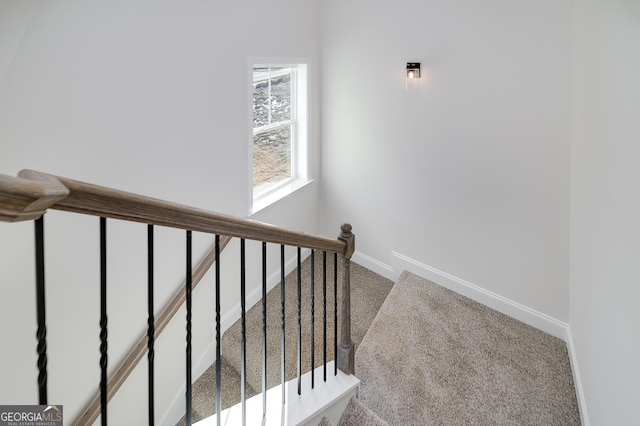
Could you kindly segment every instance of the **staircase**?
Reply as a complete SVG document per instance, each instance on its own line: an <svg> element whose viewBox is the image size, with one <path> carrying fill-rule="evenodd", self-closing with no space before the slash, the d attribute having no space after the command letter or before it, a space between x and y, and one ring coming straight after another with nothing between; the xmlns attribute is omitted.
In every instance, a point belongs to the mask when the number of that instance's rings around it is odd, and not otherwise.
<svg viewBox="0 0 640 426"><path fill-rule="evenodd" d="M329 426L386 425L461 424L580 425L580 419L566 344L556 338L418 276L403 272L396 284L354 263L352 267L352 307L355 312L353 326L356 345L356 375L360 380L359 399L352 399L341 416L305 423L311 426ZM210 371L198 380L195 387L201 390L195 398L204 407L211 398ZM229 382L238 381L236 350L229 350L223 360L229 373ZM236 331L233 326L222 341L233 348ZM303 262L303 275L308 274L310 261ZM211 408L203 409L203 417L212 413ZM260 378L255 376L247 379L252 382ZM268 297L278 294L275 288ZM249 318L257 314L250 311ZM304 354L309 355L308 345Z"/></svg>
<svg viewBox="0 0 640 426"><path fill-rule="evenodd" d="M351 265L351 286L352 338L357 347L363 338L394 283L356 264ZM239 320L223 334L221 363L222 371L223 410L240 402L240 361L241 325ZM281 287L279 283L267 294L267 387L271 388L280 385L281 376L280 359L280 307ZM247 373L246 377L248 397L257 395L262 385L261 361L262 305L258 304L246 312ZM193 390L193 421L205 419L215 413L215 401L214 397L216 364L214 364L195 382ZM288 342L296 342L297 310L297 277L295 271L288 275L285 281L285 328ZM306 330L302 337L302 371L311 371L311 294L309 290L302 293L302 330ZM324 380L324 335L324 326L321 322L316 324L314 339L314 386L320 386ZM286 381L296 377L296 351L287 349L285 360ZM322 286L316 285L313 297L316 314L322 316L325 300ZM311 260L309 256L302 264L301 273L304 290L310 288ZM327 318L334 318L333 294L329 291L327 295ZM330 341L334 333L334 321L327 321L327 335ZM315 271L322 271L322 257L315 256ZM333 348L327 348L327 361L334 360ZM331 364L326 373L329 380L335 372ZM333 275L333 265L329 264L327 270L329 276ZM178 425L183 425L185 419L181 419ZM310 377L306 387L310 388ZM309 390L303 387L303 393Z"/></svg>
<svg viewBox="0 0 640 426"><path fill-rule="evenodd" d="M572 425L580 422L566 345L562 341L417 276L404 272L396 284L350 262L356 246L350 225L344 224L337 240L308 235L254 222L32 171L23 171L18 178L0 175L0 221L34 221L38 375L38 404L48 406L47 333L45 310L44 213L52 209L99 217L100 358L100 392L74 424L92 424L99 415L107 425L108 403L144 351L137 349L108 377L107 266L107 222L116 219L146 224L148 235L148 325L147 336L149 424L155 424L154 387L154 344L164 319L164 312L154 321L153 226L172 227L186 231L186 269L184 291L186 310L186 423L205 417L203 424L221 424L221 417L210 423L214 399L217 412L241 399L241 425L257 414L258 424L266 411L284 411L279 424L379 424L519 424ZM192 387L191 303L193 286L199 274L192 271L192 231L215 235L215 335L217 363ZM254 308L246 307L245 239L262 242L262 303ZM240 241L239 281L220 283L220 253L226 236ZM221 336L221 285L239 289L241 320ZM267 243L272 249L279 246L284 288L276 286L267 296ZM297 270L284 281L285 245L297 248ZM345 386L341 404L348 410L339 409L327 395L340 386ZM360 383L353 372L361 378L360 402L350 398ZM301 249L310 250L311 258L302 264ZM303 416L299 412L302 405L315 407ZM354 355L356 345L359 368L355 372ZM168 305L174 313L181 299ZM328 407L332 418L321 418ZM258 390L270 390L252 398Z"/></svg>

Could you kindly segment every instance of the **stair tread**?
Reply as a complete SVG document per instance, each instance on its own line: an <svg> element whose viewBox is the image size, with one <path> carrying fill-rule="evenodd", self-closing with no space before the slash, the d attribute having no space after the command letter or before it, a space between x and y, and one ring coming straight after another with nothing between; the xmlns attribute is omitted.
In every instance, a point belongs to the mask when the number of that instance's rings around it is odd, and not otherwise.
<svg viewBox="0 0 640 426"><path fill-rule="evenodd" d="M192 419L194 423L209 417L216 413L216 402L215 398L216 380L216 362L205 371L205 372L194 384L192 389L193 401L193 405ZM232 406L240 402L240 387L241 377L239 372L222 356L221 361L222 380L221 381L221 404L223 410ZM259 393L251 386L247 384L247 399ZM185 421L184 417L178 422L177 426L185 425Z"/></svg>
<svg viewBox="0 0 640 426"><path fill-rule="evenodd" d="M352 397L339 421L338 426L359 426L363 425L372 426L388 426L387 422L383 420L358 399L354 397Z"/></svg>

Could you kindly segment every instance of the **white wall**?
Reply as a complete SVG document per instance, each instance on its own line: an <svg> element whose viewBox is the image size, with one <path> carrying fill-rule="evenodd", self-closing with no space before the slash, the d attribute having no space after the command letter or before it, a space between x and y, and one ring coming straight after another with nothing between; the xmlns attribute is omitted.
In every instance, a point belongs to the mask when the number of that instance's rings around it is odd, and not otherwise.
<svg viewBox="0 0 640 426"><path fill-rule="evenodd" d="M571 312L570 321L590 422L594 425L624 425L639 424L637 406L640 399L640 368L637 363L640 358L640 272L638 259L640 252L640 169L637 162L640 157L640 48L640 2L619 0L576 0L575 38L574 133L572 152L571 246Z"/></svg>
<svg viewBox="0 0 640 426"><path fill-rule="evenodd" d="M638 394L640 346L637 336L639 289L635 253L639 252L638 148L640 7L634 0L491 1L346 1L303 2L290 0L215 2L49 2L0 0L0 173L11 174L28 167L233 214L246 214L246 141L248 137L247 59L250 55L311 58L311 130L313 178L322 174L322 194L316 183L256 218L314 233L320 217L326 235L336 235L338 223L352 220L361 252L388 264L393 250L571 324L589 416L593 424L632 424ZM69 420L97 383L97 221L53 212L47 215L50 384L50 401L63 404ZM6 404L36 401L32 224L0 224L0 342L0 382L0 400ZM110 313L112 361L145 326L144 228L110 222L110 306L121 306ZM157 368L174 367L177 376L162 375L158 386L173 390L156 401L160 417L182 380L184 324L175 322L158 344ZM158 231L158 307L168 298L182 275L182 232ZM114 402L112 422L143 422L146 403L126 396L144 394L145 370L137 369L136 378ZM402 71L406 61L421 61L424 74L417 87L406 90ZM214 299L210 276L196 292L196 319ZM195 360L210 342L210 312L195 333ZM196 235L196 259L211 241ZM318 162L320 130L323 138L321 171ZM316 82L322 71L322 93ZM323 126L319 128L321 94ZM318 195L325 207L318 213ZM76 352L92 354L78 360ZM284 208L294 207L295 219Z"/></svg>
<svg viewBox="0 0 640 426"><path fill-rule="evenodd" d="M470 0L436 1L350 1L326 0L323 18L323 160L322 167L325 232L329 232L336 221L352 219L359 252L390 265L392 250L566 322L569 316L569 163L570 147L572 2L568 0L518 1L493 0L480 2ZM421 61L424 75L416 88L405 89L404 68L407 61Z"/></svg>
<svg viewBox="0 0 640 426"><path fill-rule="evenodd" d="M249 56L310 59L310 133L312 178L319 173L319 34L317 1L292 0L216 2L187 1L183 2L127 1L103 2L67 1L45 2L0 0L0 173L14 175L22 168L30 168L240 216L247 214L247 153L249 136ZM47 215L49 327L50 402L63 404L69 422L98 384L98 295L97 220L53 212ZM0 224L0 341L13 343L0 352L0 399L3 404L36 402L32 224ZM124 349L145 330L146 317L145 227L109 222L110 367L115 365ZM159 341L156 355L157 371L166 368L157 381L157 401L157 414L160 419L184 379L184 312ZM184 273L183 232L158 230L156 306L160 307L175 289ZM318 231L318 189L315 183L257 217L308 232ZM110 420L115 424L141 424L146 414L146 399L125 397L144 395L145 371L138 370L126 393L115 398ZM200 358L211 340L213 280L209 275L195 293L194 320L202 326L194 329L194 363ZM199 258L211 239L195 235L195 259ZM237 303L237 293L222 305Z"/></svg>

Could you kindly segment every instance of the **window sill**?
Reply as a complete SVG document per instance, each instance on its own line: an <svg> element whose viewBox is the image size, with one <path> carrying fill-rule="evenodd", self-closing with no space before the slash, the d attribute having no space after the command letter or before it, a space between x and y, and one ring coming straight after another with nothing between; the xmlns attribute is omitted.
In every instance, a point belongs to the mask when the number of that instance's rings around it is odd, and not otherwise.
<svg viewBox="0 0 640 426"><path fill-rule="evenodd" d="M253 200L253 208L249 213L249 217L282 200L313 182L313 180L307 180L297 179L290 181L276 189L260 195Z"/></svg>

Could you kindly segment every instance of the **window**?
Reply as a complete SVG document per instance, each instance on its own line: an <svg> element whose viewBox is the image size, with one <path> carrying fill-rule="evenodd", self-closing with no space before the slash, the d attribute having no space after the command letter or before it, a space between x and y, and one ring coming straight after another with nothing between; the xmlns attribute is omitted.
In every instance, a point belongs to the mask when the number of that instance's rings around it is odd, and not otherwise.
<svg viewBox="0 0 640 426"><path fill-rule="evenodd" d="M252 132L251 151L252 212L256 212L299 188L307 182L307 87L306 64L274 63L257 63L252 65Z"/></svg>

